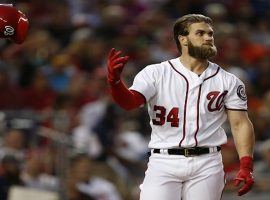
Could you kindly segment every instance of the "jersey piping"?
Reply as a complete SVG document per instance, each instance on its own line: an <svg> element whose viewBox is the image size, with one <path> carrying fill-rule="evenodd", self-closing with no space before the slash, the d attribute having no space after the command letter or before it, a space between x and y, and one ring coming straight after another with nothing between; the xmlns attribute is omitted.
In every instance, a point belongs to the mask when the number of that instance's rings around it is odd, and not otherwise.
<svg viewBox="0 0 270 200"><path fill-rule="evenodd" d="M186 121L187 103L188 99L189 83L186 77L180 72L176 69L170 61L168 61L171 66L177 73L183 77L186 83L186 94L184 108L184 112L183 129L183 135L181 140L179 144L180 148L182 146L182 142L183 142L186 136ZM199 88L197 103L197 109L196 126L196 130L194 136L195 144L195 148L198 144L197 135L199 131L199 111L201 91L202 85L204 83L202 83ZM217 75L220 69L220 67L218 67L215 73L208 77L203 80L203 82Z"/></svg>
<svg viewBox="0 0 270 200"><path fill-rule="evenodd" d="M204 79L203 81L205 81L215 76L216 74L217 76L218 71L219 73L220 67L218 67L216 72L212 75Z"/></svg>
<svg viewBox="0 0 270 200"><path fill-rule="evenodd" d="M169 61L168 61L171 66L177 73L183 77L186 83L186 94L184 108L184 114L183 129L183 135L181 140L179 144L180 148L182 143L183 142L186 135L186 111L188 96L189 87L189 83L186 77L181 73L177 70L175 68L171 62Z"/></svg>
<svg viewBox="0 0 270 200"><path fill-rule="evenodd" d="M197 116L196 121L197 119L196 126L197 126L196 129L194 136L195 142L195 148L198 144L197 137L197 134L199 130L199 116L200 108L199 110L200 100L201 93L202 83L199 88L197 103Z"/></svg>
<svg viewBox="0 0 270 200"><path fill-rule="evenodd" d="M198 96L197 105L197 116L196 121L197 119L196 126L197 126L194 137L195 141L195 148L198 144L197 136L199 129L199 114L200 108L199 110L200 100L201 92L202 84L204 83L202 83L199 88ZM218 67L217 71L212 75L204 79L203 82L213 77L218 74L218 73L220 69L220 67Z"/></svg>

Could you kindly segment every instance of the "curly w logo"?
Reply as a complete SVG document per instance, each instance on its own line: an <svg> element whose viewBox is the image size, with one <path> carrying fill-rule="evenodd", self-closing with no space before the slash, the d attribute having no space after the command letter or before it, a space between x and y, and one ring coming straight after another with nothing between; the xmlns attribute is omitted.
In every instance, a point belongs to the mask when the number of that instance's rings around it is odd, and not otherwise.
<svg viewBox="0 0 270 200"><path fill-rule="evenodd" d="M5 27L4 34L5 36L12 35L14 35L14 28L11 26L5 26L4 29Z"/></svg>
<svg viewBox="0 0 270 200"><path fill-rule="evenodd" d="M210 112L219 111L222 107L224 104L224 99L226 95L228 92L227 90L222 93L218 91L213 91L209 93L208 92L207 98L209 101L209 102L207 107Z"/></svg>

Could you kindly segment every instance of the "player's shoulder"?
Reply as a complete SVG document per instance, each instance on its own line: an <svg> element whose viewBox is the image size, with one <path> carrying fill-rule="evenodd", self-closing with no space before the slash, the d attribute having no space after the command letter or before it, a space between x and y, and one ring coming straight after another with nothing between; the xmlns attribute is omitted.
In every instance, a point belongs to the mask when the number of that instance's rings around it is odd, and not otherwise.
<svg viewBox="0 0 270 200"><path fill-rule="evenodd" d="M159 62L147 65L147 66L142 69L142 71L151 72L155 72L153 71L157 72L161 72L164 71L165 68L168 67L168 62L169 64L168 60L160 62Z"/></svg>
<svg viewBox="0 0 270 200"><path fill-rule="evenodd" d="M223 79L232 81L233 80L238 80L239 78L235 75L234 74L229 72L217 64L215 63L210 62L210 65L212 69L217 70L218 70L218 75L222 77Z"/></svg>
<svg viewBox="0 0 270 200"><path fill-rule="evenodd" d="M155 68L159 69L167 66L168 64L168 60L160 62L159 62L152 64L146 66L146 68L150 68L155 69Z"/></svg>

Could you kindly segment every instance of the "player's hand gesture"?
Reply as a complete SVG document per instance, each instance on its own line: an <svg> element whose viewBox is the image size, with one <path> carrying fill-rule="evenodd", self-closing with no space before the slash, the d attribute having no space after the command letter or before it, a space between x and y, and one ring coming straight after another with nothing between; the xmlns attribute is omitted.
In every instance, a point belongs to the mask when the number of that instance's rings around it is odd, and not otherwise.
<svg viewBox="0 0 270 200"><path fill-rule="evenodd" d="M121 74L125 64L126 64L129 58L129 56L121 56L122 51L119 51L114 48L112 48L109 53L107 61L107 67L108 73L107 78L108 82L110 85L114 85L118 83L120 80Z"/></svg>
<svg viewBox="0 0 270 200"><path fill-rule="evenodd" d="M249 191L250 191L254 183L254 179L252 174L253 170L253 165L252 158L247 156L242 158L241 157L240 164L240 169L236 176L235 181L235 186L239 186L241 183L243 184L238 191L238 196L241 196L245 194Z"/></svg>

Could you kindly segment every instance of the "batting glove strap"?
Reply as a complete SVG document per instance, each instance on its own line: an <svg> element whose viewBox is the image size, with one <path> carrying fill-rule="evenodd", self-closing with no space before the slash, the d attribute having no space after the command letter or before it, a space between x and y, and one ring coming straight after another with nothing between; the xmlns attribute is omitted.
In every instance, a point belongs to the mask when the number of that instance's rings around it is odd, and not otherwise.
<svg viewBox="0 0 270 200"><path fill-rule="evenodd" d="M253 172L253 158L249 156L245 156L241 158L240 161L240 169L246 169L244 168L251 170L249 171Z"/></svg>

